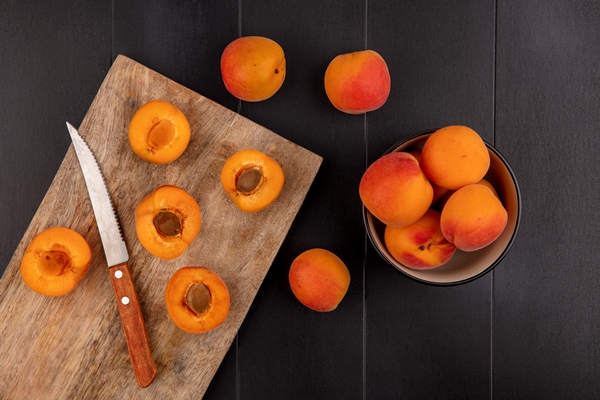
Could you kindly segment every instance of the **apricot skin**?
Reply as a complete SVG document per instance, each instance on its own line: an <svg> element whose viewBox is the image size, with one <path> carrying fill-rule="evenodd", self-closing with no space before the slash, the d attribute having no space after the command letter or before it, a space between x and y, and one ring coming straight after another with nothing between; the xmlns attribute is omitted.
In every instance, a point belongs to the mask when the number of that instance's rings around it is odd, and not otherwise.
<svg viewBox="0 0 600 400"><path fill-rule="evenodd" d="M360 114L376 110L386 102L390 92L391 82L389 71L386 62L377 52L370 50L365 50L339 55L331 61L325 73L324 83L327 96L335 108L349 114Z"/></svg>
<svg viewBox="0 0 600 400"><path fill-rule="evenodd" d="M220 63L222 78L226 88L232 95L239 99L250 102L256 102L265 100L273 96L282 87L286 74L286 62L284 52L279 44L268 38L257 36L245 36L237 39L230 43L223 51Z"/></svg>
<svg viewBox="0 0 600 400"><path fill-rule="evenodd" d="M146 103L139 108L130 121L128 133L128 137L132 150L143 159L149 162L157 164L163 164L171 162L180 157L187 147L190 140L190 125L184 114L175 106L165 101L159 100L154 100Z"/></svg>
<svg viewBox="0 0 600 400"><path fill-rule="evenodd" d="M448 241L455 244L458 249L469 252L478 250L488 245L498 238L506 226L508 218L507 212L500 201L487 186L479 184L472 184L460 188L449 197L441 213L441 229L444 236Z"/></svg>
<svg viewBox="0 0 600 400"><path fill-rule="evenodd" d="M363 175L359 185L359 195L366 208L377 218L386 225L397 227L409 225L421 218L430 206L433 198L433 188L422 171L416 158L411 154L404 152L392 152L381 157L368 167Z"/></svg>
<svg viewBox="0 0 600 400"><path fill-rule="evenodd" d="M174 324L179 328L186 332L193 334L203 333L216 328L224 322L228 315L230 307L230 296L229 291L226 285L219 275L207 268L203 267L183 267L175 272L171 277L167 285L165 295L165 302L167 310ZM204 284L210 293L210 304L207 310L200 315L193 311L187 303L186 296L188 289L195 284Z"/></svg>
<svg viewBox="0 0 600 400"><path fill-rule="evenodd" d="M202 221L199 205L191 195L181 188L170 185L165 185L158 188L138 203L135 211L136 231L138 238L145 249L155 256L164 259L174 259L182 255L199 233ZM175 236L167 236L159 232L155 225L155 217L162 212L171 212L179 219L181 226L181 233Z"/></svg>
<svg viewBox="0 0 600 400"><path fill-rule="evenodd" d="M465 126L456 125L441 128L428 137L422 149L422 168L429 180L442 187L452 190L480 181L488 171L490 164L489 151L481 138L474 130Z"/></svg>
<svg viewBox="0 0 600 400"><path fill-rule="evenodd" d="M396 228L387 226L385 229L384 238L387 249L394 259L407 267L415 269L432 269L441 266L450 260L456 250L456 246L446 240L442 233L440 226L440 213L430 208L419 220L412 224L404 227Z"/></svg>
<svg viewBox="0 0 600 400"><path fill-rule="evenodd" d="M33 238L26 250L20 265L20 271L23 279L30 288L39 294L55 297L65 295L74 289L87 272L91 261L91 250L86 240L78 233L70 229L62 227L56 227L43 230Z"/></svg>
<svg viewBox="0 0 600 400"><path fill-rule="evenodd" d="M273 203L278 197L283 187L285 179L283 170L279 164L271 157L257 150L249 149L245 149L237 152L228 159L222 168L221 177L221 184L226 193L239 210L250 213L261 211ZM255 189L249 192L241 192L238 188L237 182L242 172L256 167L261 173L263 178Z"/></svg>
<svg viewBox="0 0 600 400"><path fill-rule="evenodd" d="M296 298L305 306L312 310L320 312L329 312L337 308L347 292L350 282L350 274L342 260L333 253L325 249L315 248L301 253L292 263L289 273L289 280L292 291Z"/></svg>
<svg viewBox="0 0 600 400"><path fill-rule="evenodd" d="M482 179L476 184L480 184L485 186L488 187L497 198L500 199L500 198L496 190L492 184L487 180L486 179Z"/></svg>
<svg viewBox="0 0 600 400"><path fill-rule="evenodd" d="M430 183L433 189L433 193L432 206L436 204L448 191L448 189L440 186L430 181ZM408 152L413 155L417 160L420 166L421 164L421 152L419 151L414 150Z"/></svg>

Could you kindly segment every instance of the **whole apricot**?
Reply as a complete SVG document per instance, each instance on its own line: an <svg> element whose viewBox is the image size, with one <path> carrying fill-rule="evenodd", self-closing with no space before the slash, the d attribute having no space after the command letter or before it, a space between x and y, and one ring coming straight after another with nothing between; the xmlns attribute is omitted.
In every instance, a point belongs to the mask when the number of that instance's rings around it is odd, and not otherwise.
<svg viewBox="0 0 600 400"><path fill-rule="evenodd" d="M448 191L448 189L440 186L430 181L431 187L432 185L433 193L432 206L436 204ZM420 166L421 164L421 151L415 150L409 151L409 153L413 155L417 160Z"/></svg>
<svg viewBox="0 0 600 400"><path fill-rule="evenodd" d="M175 272L168 281L165 294L165 300L167 311L175 325L186 332L194 334L203 333L214 329L223 323L228 315L230 307L230 296L227 286L218 274L205 267L183 267Z"/></svg>
<svg viewBox="0 0 600 400"><path fill-rule="evenodd" d="M257 36L245 36L232 41L223 51L220 63L222 78L226 88L232 95L239 99L250 102L256 102L268 99L278 91L284 82L286 74L286 62L283 49L278 43L268 38Z"/></svg>
<svg viewBox="0 0 600 400"><path fill-rule="evenodd" d="M280 165L271 157L257 150L245 149L237 152L228 159L222 168L221 177L222 186L230 199L242 211L251 213L263 210L277 199L284 185L284 172Z"/></svg>
<svg viewBox="0 0 600 400"><path fill-rule="evenodd" d="M32 290L43 295L52 296L63 296L74 289L87 272L91 261L91 250L86 240L77 232L68 228L60 227L52 227L44 230L34 237L27 248L20 265L20 272L24 281Z"/></svg>
<svg viewBox="0 0 600 400"><path fill-rule="evenodd" d="M129 142L133 151L143 159L152 163L161 164L172 162L180 156L188 146L190 138L190 125L184 114L176 107L168 102L160 100L154 100L146 103L138 109L130 121L128 133Z"/></svg>
<svg viewBox="0 0 600 400"><path fill-rule="evenodd" d="M480 184L485 186L488 187L497 198L500 199L500 198L494 186L489 181L485 179L481 179L477 184Z"/></svg>
<svg viewBox="0 0 600 400"><path fill-rule="evenodd" d="M480 181L488 171L490 164L489 150L480 136L472 129L465 126L456 125L441 128L428 137L423 147L421 165L426 176L434 183L442 187L452 190Z"/></svg>
<svg viewBox="0 0 600 400"><path fill-rule="evenodd" d="M289 273L289 280L292 291L296 298L305 306L315 311L326 312L336 309L348 290L350 282L350 275L346 266L338 256L326 249L314 248L302 253L292 262Z"/></svg>
<svg viewBox="0 0 600 400"><path fill-rule="evenodd" d="M155 256L164 259L174 259L182 255L199 233L201 226L201 218L200 207L194 198L183 189L172 185L165 185L158 188L140 201L135 211L136 231L138 238L145 249Z"/></svg>
<svg viewBox="0 0 600 400"><path fill-rule="evenodd" d="M456 246L448 241L442 233L440 225L440 213L430 208L419 220L412 224L402 227L394 227L386 226L384 234L384 241L387 249L394 259L407 267L415 269L432 269L441 266L450 260L456 250Z"/></svg>
<svg viewBox="0 0 600 400"><path fill-rule="evenodd" d="M415 222L423 216L432 203L433 195L433 190L432 186L421 169L417 160L414 156L406 152L392 152L381 157L368 167L361 179L359 186L359 195L365 207L378 219L386 225L397 227L409 225Z"/></svg>
<svg viewBox="0 0 600 400"><path fill-rule="evenodd" d="M440 227L445 238L459 249L468 252L480 249L490 244L500 236L507 224L508 214L501 202L489 188L481 184L472 184L460 188L449 197L441 212Z"/></svg>
<svg viewBox="0 0 600 400"><path fill-rule="evenodd" d="M343 112L351 114L361 114L378 109L386 102L390 92L391 80L387 65L383 57L373 50L364 50L351 53L338 55L331 61L326 70L324 81L326 94L334 107Z"/></svg>

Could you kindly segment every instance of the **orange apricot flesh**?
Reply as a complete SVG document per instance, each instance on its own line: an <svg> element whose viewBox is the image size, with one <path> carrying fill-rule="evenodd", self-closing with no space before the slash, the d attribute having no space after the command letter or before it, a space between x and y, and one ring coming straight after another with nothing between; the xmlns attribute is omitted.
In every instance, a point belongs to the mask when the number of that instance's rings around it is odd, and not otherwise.
<svg viewBox="0 0 600 400"><path fill-rule="evenodd" d="M257 150L245 149L237 152L226 161L221 172L221 184L227 195L239 210L250 213L261 211L273 203L281 193L285 179L283 169L273 158Z"/></svg>
<svg viewBox="0 0 600 400"><path fill-rule="evenodd" d="M153 100L143 104L136 112L129 123L128 138L132 150L143 159L151 163L162 164L172 162L181 156L189 144L190 138L190 125L184 114L171 103L161 100Z"/></svg>
<svg viewBox="0 0 600 400"><path fill-rule="evenodd" d="M207 332L220 326L227 318L230 308L230 295L227 286L217 273L205 267L183 267L176 271L170 278L166 288L165 297L166 308L173 323L179 328L188 333L197 334Z"/></svg>
<svg viewBox="0 0 600 400"><path fill-rule="evenodd" d="M172 185L162 185L138 203L135 211L136 233L143 247L155 256L164 259L174 259L182 255L199 233L202 221L200 207L194 198L183 189Z"/></svg>
<svg viewBox="0 0 600 400"><path fill-rule="evenodd" d="M52 227L44 230L35 236L27 248L20 265L21 275L27 286L38 293L49 296L62 296L72 291L77 285L87 272L91 261L91 250L86 240L77 232L68 228L60 227Z"/></svg>

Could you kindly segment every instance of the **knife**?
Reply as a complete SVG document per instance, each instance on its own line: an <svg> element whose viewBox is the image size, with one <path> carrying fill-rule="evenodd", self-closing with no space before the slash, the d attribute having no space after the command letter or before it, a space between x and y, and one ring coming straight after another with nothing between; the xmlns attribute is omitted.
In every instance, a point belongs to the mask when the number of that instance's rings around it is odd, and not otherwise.
<svg viewBox="0 0 600 400"><path fill-rule="evenodd" d="M119 312L134 373L139 386L146 387L151 384L158 373L152 357L142 312L134 284L128 265L129 256L117 216L102 174L95 157L85 141L74 127L67 122L67 126L80 164L93 208L117 301L117 307Z"/></svg>

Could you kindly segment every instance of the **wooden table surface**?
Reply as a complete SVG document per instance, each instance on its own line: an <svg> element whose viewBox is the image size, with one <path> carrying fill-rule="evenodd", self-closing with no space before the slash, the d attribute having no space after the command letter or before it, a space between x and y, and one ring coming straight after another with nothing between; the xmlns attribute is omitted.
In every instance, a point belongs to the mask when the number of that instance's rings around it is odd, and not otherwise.
<svg viewBox="0 0 600 400"><path fill-rule="evenodd" d="M600 398L600 277L599 164L600 138L600 8L596 0L334 1L211 0L207 1L3 1L0 14L0 272L5 270L70 146L65 120L79 126L116 56L123 54L323 157L321 168L237 335L206 393L206 399L591 399ZM452 287L429 286L409 279L382 260L366 238L357 186L366 167L398 140L418 131L450 124L469 125L506 157L519 180L523 205L520 230L510 253L494 270L474 282ZM228 93L221 80L219 62L224 47L236 37L262 35L278 41L287 56L287 77L277 95L260 103L240 102ZM335 55L367 48L377 51L386 59L393 83L389 99L381 109L362 115L342 114L329 103L323 87L324 70ZM337 310L320 314L304 307L294 297L288 283L289 265L299 253L314 246L330 249L346 262L351 274L351 287Z"/></svg>

